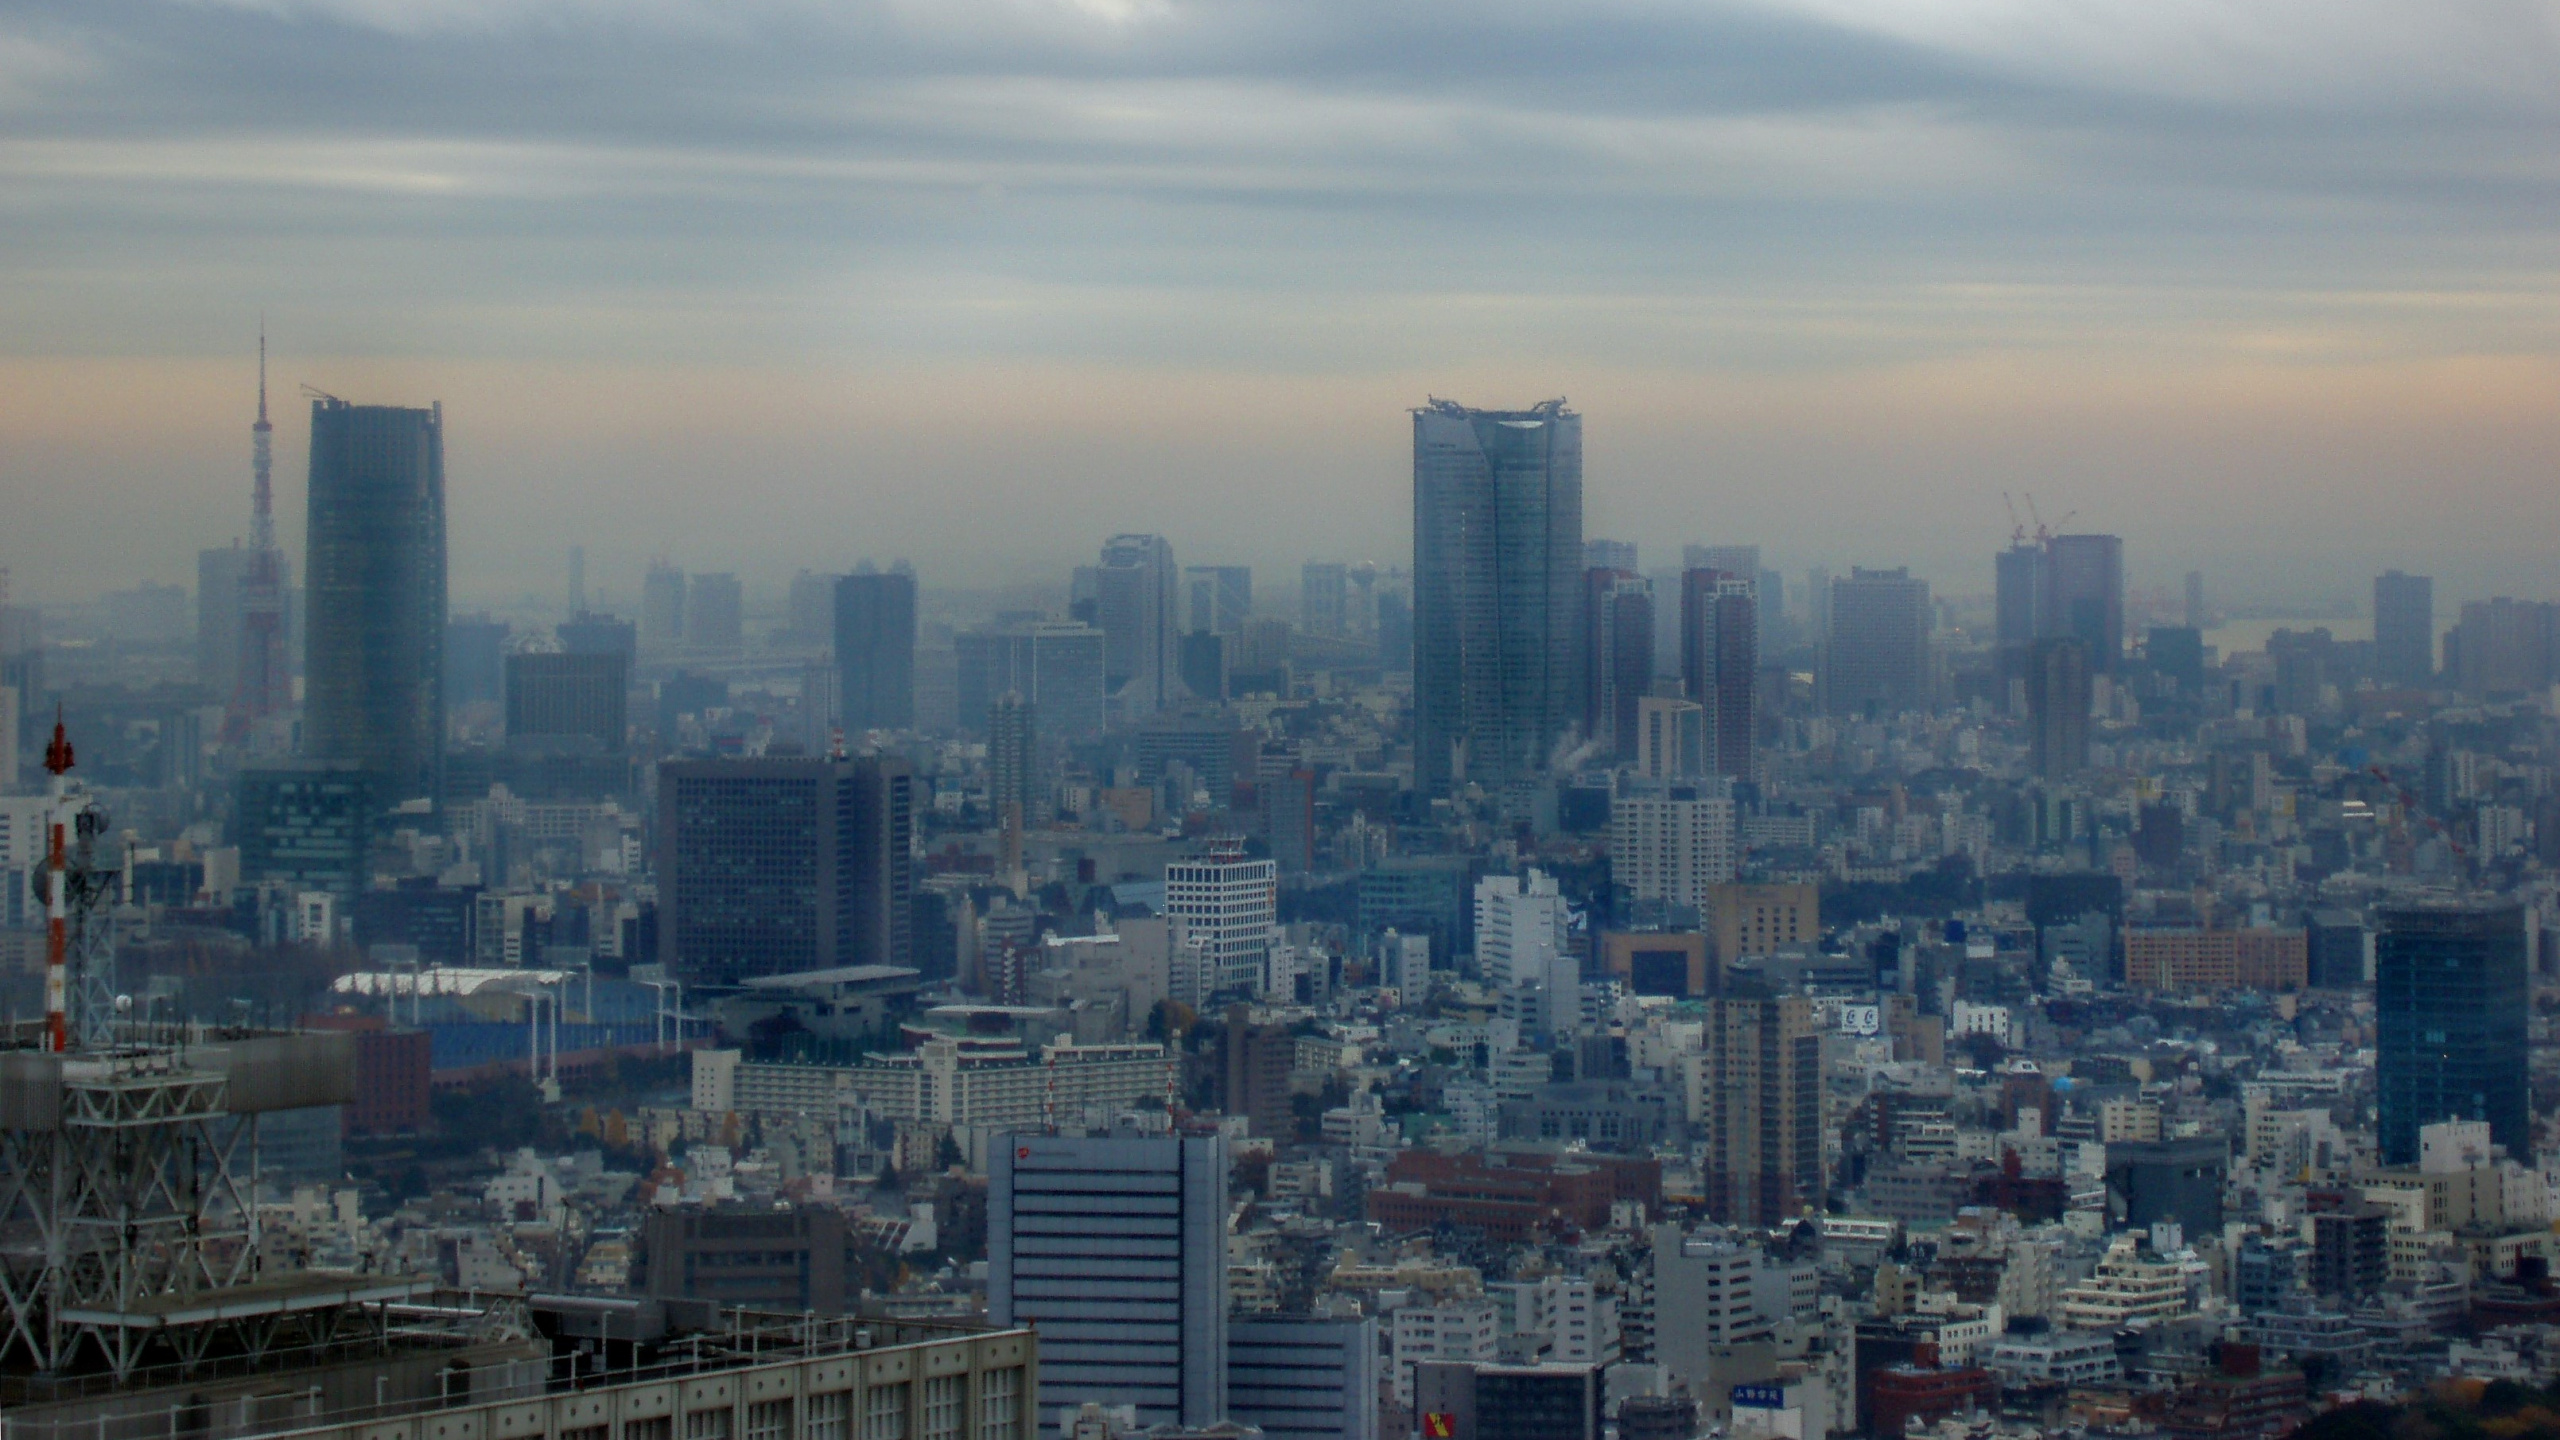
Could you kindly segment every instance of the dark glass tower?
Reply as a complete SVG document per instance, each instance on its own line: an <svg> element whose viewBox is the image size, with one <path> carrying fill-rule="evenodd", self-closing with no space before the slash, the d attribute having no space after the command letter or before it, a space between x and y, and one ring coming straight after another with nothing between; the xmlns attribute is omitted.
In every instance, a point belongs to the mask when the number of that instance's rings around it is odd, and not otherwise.
<svg viewBox="0 0 2560 1440"><path fill-rule="evenodd" d="M2377 678L2388 684L2422 689L2431 685L2435 679L2432 577L2408 575L2394 569L2374 580L2374 667Z"/></svg>
<svg viewBox="0 0 2560 1440"><path fill-rule="evenodd" d="M1711 731L1713 773L1747 779L1752 775L1759 630L1755 581L1737 572L1699 566L1683 573L1681 604L1681 667L1685 695L1705 708Z"/></svg>
<svg viewBox="0 0 2560 1440"><path fill-rule="evenodd" d="M860 573L842 576L835 583L835 648L843 723L848 732L913 729L915 722L915 659L917 635L917 590L913 573L895 569L884 573Z"/></svg>
<svg viewBox="0 0 2560 1440"><path fill-rule="evenodd" d="M2383 908L2376 948L2378 1142L2385 1165L2417 1164L2420 1127L2445 1120L2486 1120L2493 1140L2521 1163L2532 1164L2527 1023L2530 1001L2522 911L2517 906L2486 902L2443 901Z"/></svg>
<svg viewBox="0 0 2560 1440"><path fill-rule="evenodd" d="M439 794L445 713L442 672L446 622L446 519L441 407L361 406L323 397L313 404L308 486L306 753L315 758L355 762L372 777L374 800L382 806Z"/></svg>
<svg viewBox="0 0 2560 1440"><path fill-rule="evenodd" d="M1583 697L1583 586L1581 418L1557 399L1520 411L1477 410L1437 399L1414 412L1414 644L1417 786L1427 794L1444 794L1459 775L1493 789L1535 777L1577 716Z"/></svg>

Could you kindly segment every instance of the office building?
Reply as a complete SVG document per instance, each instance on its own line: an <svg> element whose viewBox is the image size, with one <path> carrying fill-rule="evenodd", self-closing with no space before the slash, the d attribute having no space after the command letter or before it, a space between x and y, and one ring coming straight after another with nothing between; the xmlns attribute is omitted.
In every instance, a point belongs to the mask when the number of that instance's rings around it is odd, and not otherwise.
<svg viewBox="0 0 2560 1440"><path fill-rule="evenodd" d="M681 650L685 644L686 580L682 571L664 557L652 561L644 579L639 639L653 653L666 653Z"/></svg>
<svg viewBox="0 0 2560 1440"><path fill-rule="evenodd" d="M1629 786L1611 802L1609 857L1614 881L1635 901L1660 903L1702 911L1708 906L1712 888L1734 880L1737 855L1734 807L1728 795L1686 786Z"/></svg>
<svg viewBox="0 0 2560 1440"><path fill-rule="evenodd" d="M1241 1004L1228 1007L1220 1039L1223 1109L1228 1116L1246 1119L1250 1136L1285 1142L1294 1141L1297 1133L1290 1080L1295 1068L1296 1035L1288 1024L1255 1022L1251 1008Z"/></svg>
<svg viewBox="0 0 2560 1440"><path fill-rule="evenodd" d="M2204 651L2201 631L2191 627L2154 627L2149 630L2145 644L2145 657L2155 674L2175 683L2179 697L2192 701L2202 694L2205 682Z"/></svg>
<svg viewBox="0 0 2560 1440"><path fill-rule="evenodd" d="M1478 880L1474 889L1474 931L1477 965L1483 982L1500 990L1547 980L1571 959L1569 932L1570 912L1555 876L1532 868L1525 876L1495 875Z"/></svg>
<svg viewBox="0 0 2560 1440"><path fill-rule="evenodd" d="M1187 566L1183 571L1189 631L1231 636L1239 633L1252 614L1252 570L1246 566Z"/></svg>
<svg viewBox="0 0 2560 1440"><path fill-rule="evenodd" d="M2123 590L2123 546L2119 536L2094 534L2053 535L2046 543L2043 569L2044 598L2039 619L2038 638L2067 636L2079 639L2087 647L2093 673L2113 674L2120 668L2124 652Z"/></svg>
<svg viewBox="0 0 2560 1440"><path fill-rule="evenodd" d="M240 853L240 878L244 884L280 882L296 891L325 891L348 905L367 887L375 801L372 774L352 761L283 761L241 770L238 776L232 838Z"/></svg>
<svg viewBox="0 0 2560 1440"><path fill-rule="evenodd" d="M710 1300L727 1307L793 1314L847 1314L860 1299L861 1236L847 1224L845 1212L821 1204L782 1208L651 1207L644 1218L631 1276L633 1289L656 1300Z"/></svg>
<svg viewBox="0 0 2560 1440"><path fill-rule="evenodd" d="M1219 1135L1071 1137L1025 1133L990 1146L988 1313L995 1325L1031 1327L1040 1339L1038 1414L1049 1417L1089 1402L1135 1407L1141 1425L1205 1426L1227 1418L1229 1346L1227 1275L1227 1145Z"/></svg>
<svg viewBox="0 0 2560 1440"><path fill-rule="evenodd" d="M1437 965L1445 968L1472 947L1474 862L1463 856L1387 857L1362 872L1359 879L1358 923L1363 934L1376 935L1388 929L1429 937Z"/></svg>
<svg viewBox="0 0 2560 1440"><path fill-rule="evenodd" d="M1727 993L1710 1000L1691 1093L1694 1117L1705 1135L1700 1172L1707 1214L1717 1222L1764 1227L1820 1210L1823 1205L1821 1032L1806 996L1773 994L1746 978L1728 985Z"/></svg>
<svg viewBox="0 0 2560 1440"><path fill-rule="evenodd" d="M812 646L832 644L834 635L836 583L842 576L801 569L791 579L786 594L784 639L793 645Z"/></svg>
<svg viewBox="0 0 2560 1440"><path fill-rule="evenodd" d="M2159 1222L2176 1222L2187 1236L2220 1235L2223 1222L2223 1191L2229 1170L2230 1141L2218 1134L2186 1138L2119 1141L2105 1144L2104 1162L2110 1223L2145 1232Z"/></svg>
<svg viewBox="0 0 2560 1440"><path fill-rule="evenodd" d="M1933 618L1927 582L1911 576L1906 568L1872 570L1861 567L1830 583L1829 624L1824 646L1822 680L1826 709L1840 716L1880 716L1925 707L1931 691L1929 640Z"/></svg>
<svg viewBox="0 0 2560 1440"><path fill-rule="evenodd" d="M1027 827L1045 818L1046 789L1042 779L1035 710L1017 691L1007 691L991 705L987 724L990 804L996 823Z"/></svg>
<svg viewBox="0 0 2560 1440"><path fill-rule="evenodd" d="M1708 925L1715 944L1715 958L1727 966L1747 957L1767 955L1781 949L1812 945L1820 938L1819 889L1812 883L1724 884L1710 891Z"/></svg>
<svg viewBox="0 0 2560 1440"><path fill-rule="evenodd" d="M2555 672L2554 637L2560 630L2560 605L2499 597L2489 601L2464 603L2457 628L2447 637L2446 672L2455 685L2466 694L2482 698L2537 694L2553 682Z"/></svg>
<svg viewBox="0 0 2560 1440"><path fill-rule="evenodd" d="M239 694L244 654L243 634L251 571L257 560L255 551L235 543L230 546L199 551L195 646L195 675L210 696L228 704ZM291 590L289 567L283 556L272 557L278 572L279 594Z"/></svg>
<svg viewBox="0 0 2560 1440"><path fill-rule="evenodd" d="M1180 935L1202 947L1210 968L1212 993L1258 995L1266 985L1275 932L1277 901L1277 864L1271 859L1247 859L1238 848L1230 848L1166 864L1166 916L1180 927Z"/></svg>
<svg viewBox="0 0 2560 1440"><path fill-rule="evenodd" d="M1414 572L1416 784L1427 796L1445 794L1454 783L1475 782L1496 790L1539 774L1580 709L1583 588L1581 418L1557 399L1522 411L1481 411L1438 400L1414 411Z"/></svg>
<svg viewBox="0 0 2560 1440"><path fill-rule="evenodd" d="M1582 721L1586 738L1623 762L1633 757L1638 745L1639 701L1653 690L1655 625L1653 590L1650 582L1630 572L1594 568L1586 572L1586 695Z"/></svg>
<svg viewBox="0 0 2560 1440"><path fill-rule="evenodd" d="M1378 1322L1373 1319L1327 1319L1238 1314L1228 1320L1227 1417L1236 1424L1258 1426L1266 1440L1378 1440Z"/></svg>
<svg viewBox="0 0 2560 1440"><path fill-rule="evenodd" d="M1104 730L1106 689L1105 638L1101 631L1083 623L1043 621L964 632L955 637L956 693L962 725L975 729L983 724L995 700L1007 692L1019 693L1039 714L1042 745L1076 744L1098 738Z"/></svg>
<svg viewBox="0 0 2560 1440"><path fill-rule="evenodd" d="M1169 543L1156 535L1122 534L1105 542L1095 574L1095 622L1104 635L1105 685L1118 706L1119 718L1130 723L1152 715L1181 697L1178 667L1177 573Z"/></svg>
<svg viewBox="0 0 2560 1440"><path fill-rule="evenodd" d="M1590 539L1585 542L1584 561L1586 570L1607 570L1633 574L1638 573L1637 550L1636 542L1605 539Z"/></svg>
<svg viewBox="0 0 2560 1440"><path fill-rule="evenodd" d="M833 628L841 724L849 732L912 730L916 725L915 682L917 627L917 587L913 572L895 568L886 572L855 573L836 579L833 597Z"/></svg>
<svg viewBox="0 0 2560 1440"><path fill-rule="evenodd" d="M1759 621L1755 586L1736 571L1697 567L1683 573L1681 608L1681 667L1685 695L1706 709L1713 773L1747 779L1751 774L1756 709Z"/></svg>
<svg viewBox="0 0 2560 1440"><path fill-rule="evenodd" d="M444 669L444 699L448 708L499 704L505 695L505 663L511 627L485 614L456 617L445 626Z"/></svg>
<svg viewBox="0 0 2560 1440"><path fill-rule="evenodd" d="M2450 900L2387 906L2380 911L2376 958L2378 1148L2386 1167L2417 1164L2420 1128L2444 1120L2486 1121L2492 1138L2520 1163L2530 1164L2533 1155L2527 1029L2531 1000L2522 909L2513 904Z"/></svg>
<svg viewBox="0 0 2560 1440"><path fill-rule="evenodd" d="M1210 631L1193 631L1183 635L1179 642L1180 678L1190 696L1213 704L1226 702L1230 695L1228 636Z"/></svg>
<svg viewBox="0 0 2560 1440"><path fill-rule="evenodd" d="M1350 604L1349 567L1341 562L1308 561L1302 568L1301 601L1301 629L1311 637L1340 638L1350 634Z"/></svg>
<svg viewBox="0 0 2560 1440"><path fill-rule="evenodd" d="M386 806L441 793L441 756L445 725L443 650L446 613L446 522L441 408L357 406L329 397L313 401L309 468L306 572L308 591L304 752L315 759L355 761L373 777L373 802Z"/></svg>
<svg viewBox="0 0 2560 1440"><path fill-rule="evenodd" d="M1602 1366L1591 1364L1502 1365L1431 1360L1416 1366L1414 1406L1421 1435L1452 1440L1602 1440L1607 1389Z"/></svg>
<svg viewBox="0 0 2560 1440"><path fill-rule="evenodd" d="M1706 707L1694 701L1662 696L1643 696L1637 701L1637 743L1633 769L1637 779L1655 782L1700 779L1710 772L1710 736Z"/></svg>
<svg viewBox="0 0 2560 1440"><path fill-rule="evenodd" d="M619 753L626 743L630 656L615 652L589 654L524 652L505 656L506 733L510 738L590 736L607 751Z"/></svg>
<svg viewBox="0 0 2560 1440"><path fill-rule="evenodd" d="M608 614L582 610L555 627L555 634L563 651L575 655L617 654L625 658L626 674L639 654L637 633L633 622Z"/></svg>
<svg viewBox="0 0 2560 1440"><path fill-rule="evenodd" d="M914 777L905 761L883 755L849 760L794 758L662 762L659 768L657 859L660 881L659 962L689 985L733 985L755 977L853 965L907 966L912 952Z"/></svg>
<svg viewBox="0 0 2560 1440"><path fill-rule="evenodd" d="M2429 688L2435 680L2433 577L2408 575L2395 569L2377 577L2373 583L2374 667L2376 679L2386 685L2420 689Z"/></svg>
<svg viewBox="0 0 2560 1440"><path fill-rule="evenodd" d="M2055 637L2036 640L2029 646L2026 682L2031 768L2037 777L2050 783L2069 779L2088 767L2093 685L2088 646L2076 637Z"/></svg>
<svg viewBox="0 0 2560 1440"><path fill-rule="evenodd" d="M2005 679L2024 677L2028 650L2038 637L2047 633L2043 618L2046 599L2045 550L2040 544L2030 544L2021 536L1995 556L1994 641L1998 673Z"/></svg>
<svg viewBox="0 0 2560 1440"><path fill-rule="evenodd" d="M695 652L709 654L731 654L743 649L744 636L742 587L735 573L697 573L690 575L684 601L684 632L686 645Z"/></svg>

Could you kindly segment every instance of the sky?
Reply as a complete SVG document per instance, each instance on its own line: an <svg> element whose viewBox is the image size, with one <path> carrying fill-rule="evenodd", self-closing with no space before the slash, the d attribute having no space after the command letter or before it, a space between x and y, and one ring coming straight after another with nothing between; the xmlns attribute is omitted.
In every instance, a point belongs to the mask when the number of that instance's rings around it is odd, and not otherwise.
<svg viewBox="0 0 2560 1440"><path fill-rule="evenodd" d="M2560 0L1574 0L0 0L0 555L22 596L71 601L148 579L191 584L194 551L245 532L257 327L270 334L282 535L299 552L307 384L365 403L444 403L456 602L559 590L566 545L586 545L592 584L628 596L651 555L772 585L794 570L909 557L930 588L1062 575L1114 531L1164 532L1184 563L1254 563L1279 587L1307 557L1410 561L1409 408L1434 395L1499 406L1563 395L1586 416L1586 533L1637 539L1649 569L1685 542L1757 542L1776 565L1910 564L1950 593L1986 591L2010 491L2126 540L2134 585L2172 588L2191 566L2233 603L2359 596L2383 566L2436 572L2445 597L2560 590Z"/></svg>

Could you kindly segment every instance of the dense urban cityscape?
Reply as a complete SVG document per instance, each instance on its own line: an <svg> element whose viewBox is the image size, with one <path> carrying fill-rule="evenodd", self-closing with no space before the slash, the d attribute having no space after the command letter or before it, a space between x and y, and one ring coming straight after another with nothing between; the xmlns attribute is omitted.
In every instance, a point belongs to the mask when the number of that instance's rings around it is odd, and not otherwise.
<svg viewBox="0 0 2560 1440"><path fill-rule="evenodd" d="M444 409L310 397L304 550L277 541L272 415L261 341L243 540L203 548L194 576L0 608L0 850L10 1047L0 1054L0 1433L54 1440L300 1435L350 1440L1112 1440L1116 1437L2206 1437L2527 1424L2560 1372L2560 1080L2548 1038L2560 997L2560 604L2526 597L2439 604L2429 575L2378 574L2360 614L2226 616L2209 575L2012 503L1984 518L1980 571L1936 583L1906 567L1779 568L1749 536L1586 534L1582 415L1561 399L1501 410L1430 398L1412 410L1411 552L1269 569L1189 562L1235 536L1075 535L1069 585L949 586L887 554L848 573L732 574L564 545L556 595L484 610L449 596L447 506L496 504L444 456Z"/></svg>

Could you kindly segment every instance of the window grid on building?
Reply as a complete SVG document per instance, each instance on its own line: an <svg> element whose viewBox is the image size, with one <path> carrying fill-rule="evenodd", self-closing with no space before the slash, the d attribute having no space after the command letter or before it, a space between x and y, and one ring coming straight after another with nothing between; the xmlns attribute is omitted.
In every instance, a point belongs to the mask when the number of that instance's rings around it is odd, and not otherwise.
<svg viewBox="0 0 2560 1440"><path fill-rule="evenodd" d="M986 1372L982 1379L979 1440L1020 1440L1022 1408L1022 1371L1017 1367Z"/></svg>
<svg viewBox="0 0 2560 1440"><path fill-rule="evenodd" d="M849 1397L847 1391L811 1394L806 1398L804 1440L847 1440L848 1429Z"/></svg>
<svg viewBox="0 0 2560 1440"><path fill-rule="evenodd" d="M925 1379L922 1395L922 1413L919 1440L962 1440L965 1427L966 1393L966 1376L950 1375Z"/></svg>
<svg viewBox="0 0 2560 1440"><path fill-rule="evenodd" d="M725 1407L693 1411L685 1416L685 1440L728 1440L732 1432L732 1410Z"/></svg>
<svg viewBox="0 0 2560 1440"><path fill-rule="evenodd" d="M751 1403L747 1410L745 1440L789 1440L792 1419L790 1399Z"/></svg>
<svg viewBox="0 0 2560 1440"><path fill-rule="evenodd" d="M642 1419L636 1419L625 1422L622 1428L623 1440L673 1440L673 1417L659 1416Z"/></svg>
<svg viewBox="0 0 2560 1440"><path fill-rule="evenodd" d="M907 1440L908 1385L905 1381L873 1386L867 1398L861 1440Z"/></svg>

